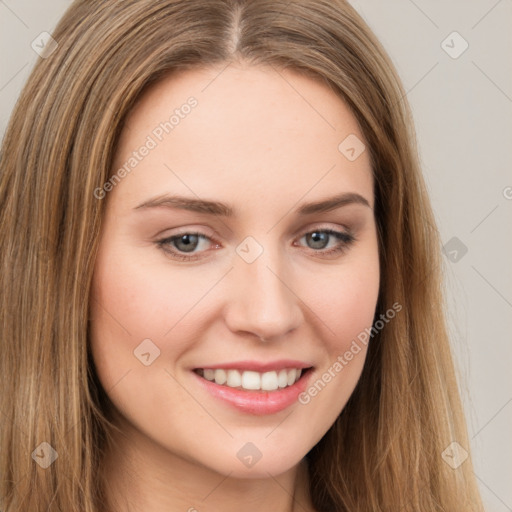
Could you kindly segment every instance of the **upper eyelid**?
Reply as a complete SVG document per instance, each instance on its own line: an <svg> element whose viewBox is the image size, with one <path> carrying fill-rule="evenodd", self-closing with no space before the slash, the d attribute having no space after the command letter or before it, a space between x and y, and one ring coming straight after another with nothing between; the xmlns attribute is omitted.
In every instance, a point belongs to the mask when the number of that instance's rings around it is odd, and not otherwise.
<svg viewBox="0 0 512 512"><path fill-rule="evenodd" d="M165 236L160 239L168 239L194 233L209 238L221 238L221 235L214 230L212 230L212 233L205 232L204 228L193 228L182 228L184 229L177 228L179 231L176 233ZM348 234L352 234L354 230L346 226L338 226L334 227L331 225L322 225L306 228L301 230L297 232L294 236L303 236L312 232L316 231L320 231L329 230L348 233Z"/></svg>

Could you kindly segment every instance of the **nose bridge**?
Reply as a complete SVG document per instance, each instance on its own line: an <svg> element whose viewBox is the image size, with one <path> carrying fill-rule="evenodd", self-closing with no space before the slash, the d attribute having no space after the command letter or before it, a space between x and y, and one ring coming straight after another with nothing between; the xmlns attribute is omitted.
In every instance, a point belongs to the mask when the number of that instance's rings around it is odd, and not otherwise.
<svg viewBox="0 0 512 512"><path fill-rule="evenodd" d="M265 244L258 243L255 239L250 236L237 247L237 253L234 270L231 274L231 284L233 292L227 320L231 329L235 331L248 331L266 339L285 334L299 325L302 317L300 302L293 292L293 283L289 282L292 278L286 267L285 255L280 247L271 246L271 237L267 237Z"/></svg>

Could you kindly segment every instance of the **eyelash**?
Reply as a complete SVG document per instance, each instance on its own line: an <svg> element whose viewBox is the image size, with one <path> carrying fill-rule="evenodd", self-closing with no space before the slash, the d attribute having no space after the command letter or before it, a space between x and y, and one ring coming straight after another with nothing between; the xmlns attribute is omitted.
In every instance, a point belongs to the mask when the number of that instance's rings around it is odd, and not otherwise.
<svg viewBox="0 0 512 512"><path fill-rule="evenodd" d="M347 232L332 230L334 229L314 229L316 230L309 231L301 235L300 239L307 235L315 233L324 233L336 237L341 242L336 247L326 250L317 250L311 249L314 253L318 253L327 257L338 254L342 254L358 239L352 234ZM178 239L186 235L190 235L197 236L204 239L209 239L216 243L218 243L203 233L195 231L185 231L181 233L158 241L156 243L159 248L174 259L182 261L195 261L203 257L199 255L187 256L173 249L169 249L169 244Z"/></svg>

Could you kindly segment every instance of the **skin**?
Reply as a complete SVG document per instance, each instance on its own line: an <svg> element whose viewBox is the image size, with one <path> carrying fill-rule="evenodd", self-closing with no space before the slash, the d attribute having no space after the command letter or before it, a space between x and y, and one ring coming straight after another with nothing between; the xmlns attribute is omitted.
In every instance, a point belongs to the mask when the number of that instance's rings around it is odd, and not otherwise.
<svg viewBox="0 0 512 512"><path fill-rule="evenodd" d="M245 512L313 510L307 490L308 474L304 456L321 439L343 409L361 374L366 354L365 346L307 405L296 402L281 412L259 416L233 409L198 386L191 369L225 361L295 359L312 363L314 383L348 348L357 335L373 323L379 288L378 244L374 213L373 180L368 150L351 162L337 148L350 133L365 141L356 120L342 100L325 85L293 72L239 63L220 67L189 70L167 77L147 90L129 115L119 143L114 170L121 167L162 121L194 95L199 104L106 195L107 206L96 260L91 298L91 346L98 377L114 405L114 421L122 432L107 454L105 468L109 499L117 510L159 511L239 511L242 504ZM137 208L138 204L165 193L226 202L236 211L232 219L173 208ZM211 239L200 239L192 254L199 257L190 263L174 259L157 244L158 240L187 232L199 231ZM295 210L304 203L314 202L345 192L355 192L367 199L369 206L353 203L328 212L299 217ZM353 233L357 239L340 253L325 256L326 251L344 244L331 234L321 247L305 235L321 228ZM160 349L160 356L147 367L134 356L134 350L148 337ZM250 235L264 250L250 265L235 250ZM249 441L262 453L262 458L249 469L235 455ZM187 256L180 243L167 246Z"/></svg>

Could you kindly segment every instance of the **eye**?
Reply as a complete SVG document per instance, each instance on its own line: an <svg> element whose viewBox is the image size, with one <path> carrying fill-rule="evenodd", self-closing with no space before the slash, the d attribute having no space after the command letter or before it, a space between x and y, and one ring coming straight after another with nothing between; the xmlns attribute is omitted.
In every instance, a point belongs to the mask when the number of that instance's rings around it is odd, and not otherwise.
<svg viewBox="0 0 512 512"><path fill-rule="evenodd" d="M160 249L167 253L171 258L183 261L193 261L201 258L200 253L207 251L196 250L203 245L206 250L213 242L218 249L220 246L215 240L201 232L185 232L160 240L156 242ZM347 250L352 243L356 241L355 236L351 233L329 229L318 229L305 233L299 240L304 239L316 255L328 257L332 255L340 254ZM334 241L334 246L326 249L331 241Z"/></svg>
<svg viewBox="0 0 512 512"><path fill-rule="evenodd" d="M305 239L307 244L310 244L310 248L314 249L314 252L319 253L320 256L329 256L344 253L356 239L354 235L350 233L331 229L317 229L304 234L300 240ZM334 237L334 246L326 250L329 243Z"/></svg>
<svg viewBox="0 0 512 512"><path fill-rule="evenodd" d="M189 261L196 260L199 256L194 254L195 249L201 245L200 242L207 240L213 240L211 238L199 232L185 232L183 233L166 238L157 242L158 246L164 251L169 254L174 258L184 261ZM191 256L187 256L187 254L191 254ZM170 247L171 244L174 247Z"/></svg>

